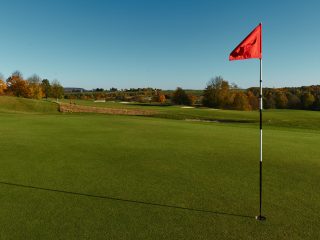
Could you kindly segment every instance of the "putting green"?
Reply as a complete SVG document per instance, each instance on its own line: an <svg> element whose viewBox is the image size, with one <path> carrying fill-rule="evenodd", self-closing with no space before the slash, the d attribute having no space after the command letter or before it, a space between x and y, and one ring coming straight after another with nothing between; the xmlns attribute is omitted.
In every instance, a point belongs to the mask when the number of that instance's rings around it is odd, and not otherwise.
<svg viewBox="0 0 320 240"><path fill-rule="evenodd" d="M0 112L0 144L1 148L0 169L0 239L316 239L320 235L318 214L320 209L319 179L320 131L310 129L308 121L303 122L303 111L294 112L302 122L299 126L277 125L267 126L264 132L264 170L263 211L267 218L267 222L257 222L253 217L258 213L259 201L259 127L253 123L218 123L196 122L155 118L86 114L43 114ZM278 111L290 120L291 111ZM319 113L306 112L307 120L313 114ZM273 123L277 120L271 116Z"/></svg>

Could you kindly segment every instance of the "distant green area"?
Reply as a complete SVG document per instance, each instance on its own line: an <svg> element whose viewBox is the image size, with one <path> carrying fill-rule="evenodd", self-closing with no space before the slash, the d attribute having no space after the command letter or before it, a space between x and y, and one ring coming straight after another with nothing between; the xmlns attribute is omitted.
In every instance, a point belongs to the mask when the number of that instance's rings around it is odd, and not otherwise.
<svg viewBox="0 0 320 240"><path fill-rule="evenodd" d="M259 121L259 115L258 111L247 111L225 110L206 108L186 108L183 106L152 105L148 104L117 102L95 102L91 100L72 100L75 104L89 106L113 108L119 108L138 109L151 110L155 111L154 117L185 120L183 119L194 119L235 123L242 123L253 124L255 127ZM297 128L313 130L320 130L320 111L289 110L282 110L271 109L263 111L263 117L264 127L278 127ZM68 103L71 101L63 100L64 102Z"/></svg>
<svg viewBox="0 0 320 240"><path fill-rule="evenodd" d="M62 114L55 111L56 105L45 101L29 102L19 99L0 97L0 144L1 148L0 167L0 239L196 239L317 239L320 234L320 194L319 189L320 169L320 129L319 112L303 111L265 111L263 211L267 218L267 222L258 222L253 218L258 212L259 194L259 134L257 122L258 112L225 111L208 109L185 109L173 106L167 107L152 106L146 107L167 115L191 118L233 119L233 122L194 122L156 117L137 117L96 114ZM75 103L114 107L146 108L142 106L115 103L95 103L86 101ZM33 110L38 113L43 109L42 114L32 114Z"/></svg>

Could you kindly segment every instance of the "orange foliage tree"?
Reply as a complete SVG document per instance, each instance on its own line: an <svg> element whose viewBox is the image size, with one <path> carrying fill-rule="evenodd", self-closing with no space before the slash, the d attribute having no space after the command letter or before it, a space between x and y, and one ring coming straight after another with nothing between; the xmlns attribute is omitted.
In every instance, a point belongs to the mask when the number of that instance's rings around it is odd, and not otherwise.
<svg viewBox="0 0 320 240"><path fill-rule="evenodd" d="M18 97L26 97L26 98L30 97L30 90L26 81L24 80L23 79L22 75L20 72L16 71L7 79L7 86L9 91L14 95Z"/></svg>
<svg viewBox="0 0 320 240"><path fill-rule="evenodd" d="M31 76L33 77L28 78L27 82L29 90L29 98L40 99L42 99L45 95L43 91L42 85L41 84L41 80L39 76L35 75Z"/></svg>
<svg viewBox="0 0 320 240"><path fill-rule="evenodd" d="M6 83L2 80L0 78L0 95L3 95L5 91L7 88L7 87Z"/></svg>
<svg viewBox="0 0 320 240"><path fill-rule="evenodd" d="M248 96L248 100L252 110L257 110L259 107L259 102L258 97L255 96L252 91L248 91L247 96Z"/></svg>
<svg viewBox="0 0 320 240"><path fill-rule="evenodd" d="M235 94L234 101L233 105L236 110L247 110L245 111L251 110L251 107L249 103L248 96L244 93L241 91L239 91Z"/></svg>

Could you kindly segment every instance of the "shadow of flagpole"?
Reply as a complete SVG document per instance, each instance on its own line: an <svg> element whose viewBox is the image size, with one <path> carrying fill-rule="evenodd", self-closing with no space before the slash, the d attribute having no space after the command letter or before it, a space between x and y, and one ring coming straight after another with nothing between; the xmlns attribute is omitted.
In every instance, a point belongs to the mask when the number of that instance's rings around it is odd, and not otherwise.
<svg viewBox="0 0 320 240"><path fill-rule="evenodd" d="M149 202L137 200L127 199L115 197L99 195L85 193L75 192L63 190L47 188L35 186L20 184L0 181L0 184L10 186L23 188L39 190L52 192L72 195L86 197L101 199L105 199L107 200L123 202L137 204L153 206L160 207L176 209L184 210L188 211L201 212L210 214L221 215L230 216L235 217L250 218L254 219L256 217L252 216L244 215L232 213L223 212L210 210L200 209L185 207L171 205L152 202Z"/></svg>

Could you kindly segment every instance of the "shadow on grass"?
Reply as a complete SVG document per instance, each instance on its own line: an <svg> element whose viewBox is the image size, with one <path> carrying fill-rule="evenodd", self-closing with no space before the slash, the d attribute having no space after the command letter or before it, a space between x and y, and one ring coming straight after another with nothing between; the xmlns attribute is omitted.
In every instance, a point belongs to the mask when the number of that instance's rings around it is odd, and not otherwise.
<svg viewBox="0 0 320 240"><path fill-rule="evenodd" d="M190 115L180 114L175 114L159 113L155 113L157 114L146 115L143 117L151 117L169 119L181 120L194 121L204 122L221 123L236 123L247 124L258 123L258 121L257 120L245 119L228 119L216 118L198 117Z"/></svg>
<svg viewBox="0 0 320 240"><path fill-rule="evenodd" d="M171 104L162 104L158 103L160 104L152 103L131 103L128 105L132 106L130 105L135 106L145 106L149 107L147 106L154 107L164 107L175 106Z"/></svg>
<svg viewBox="0 0 320 240"><path fill-rule="evenodd" d="M176 206L158 203L147 202L143 201L126 199L114 197L98 195L89 194L85 193L74 192L62 190L46 188L27 185L13 183L5 182L0 181L0 184L10 186L39 190L67 194L79 196L82 196L94 198L111 200L115 201L146 205L153 206L169 208L176 209L191 211L207 213L212 214L229 216L246 218L250 218L254 219L256 217L252 216L230 213L215 211L202 209L198 209L186 207Z"/></svg>

